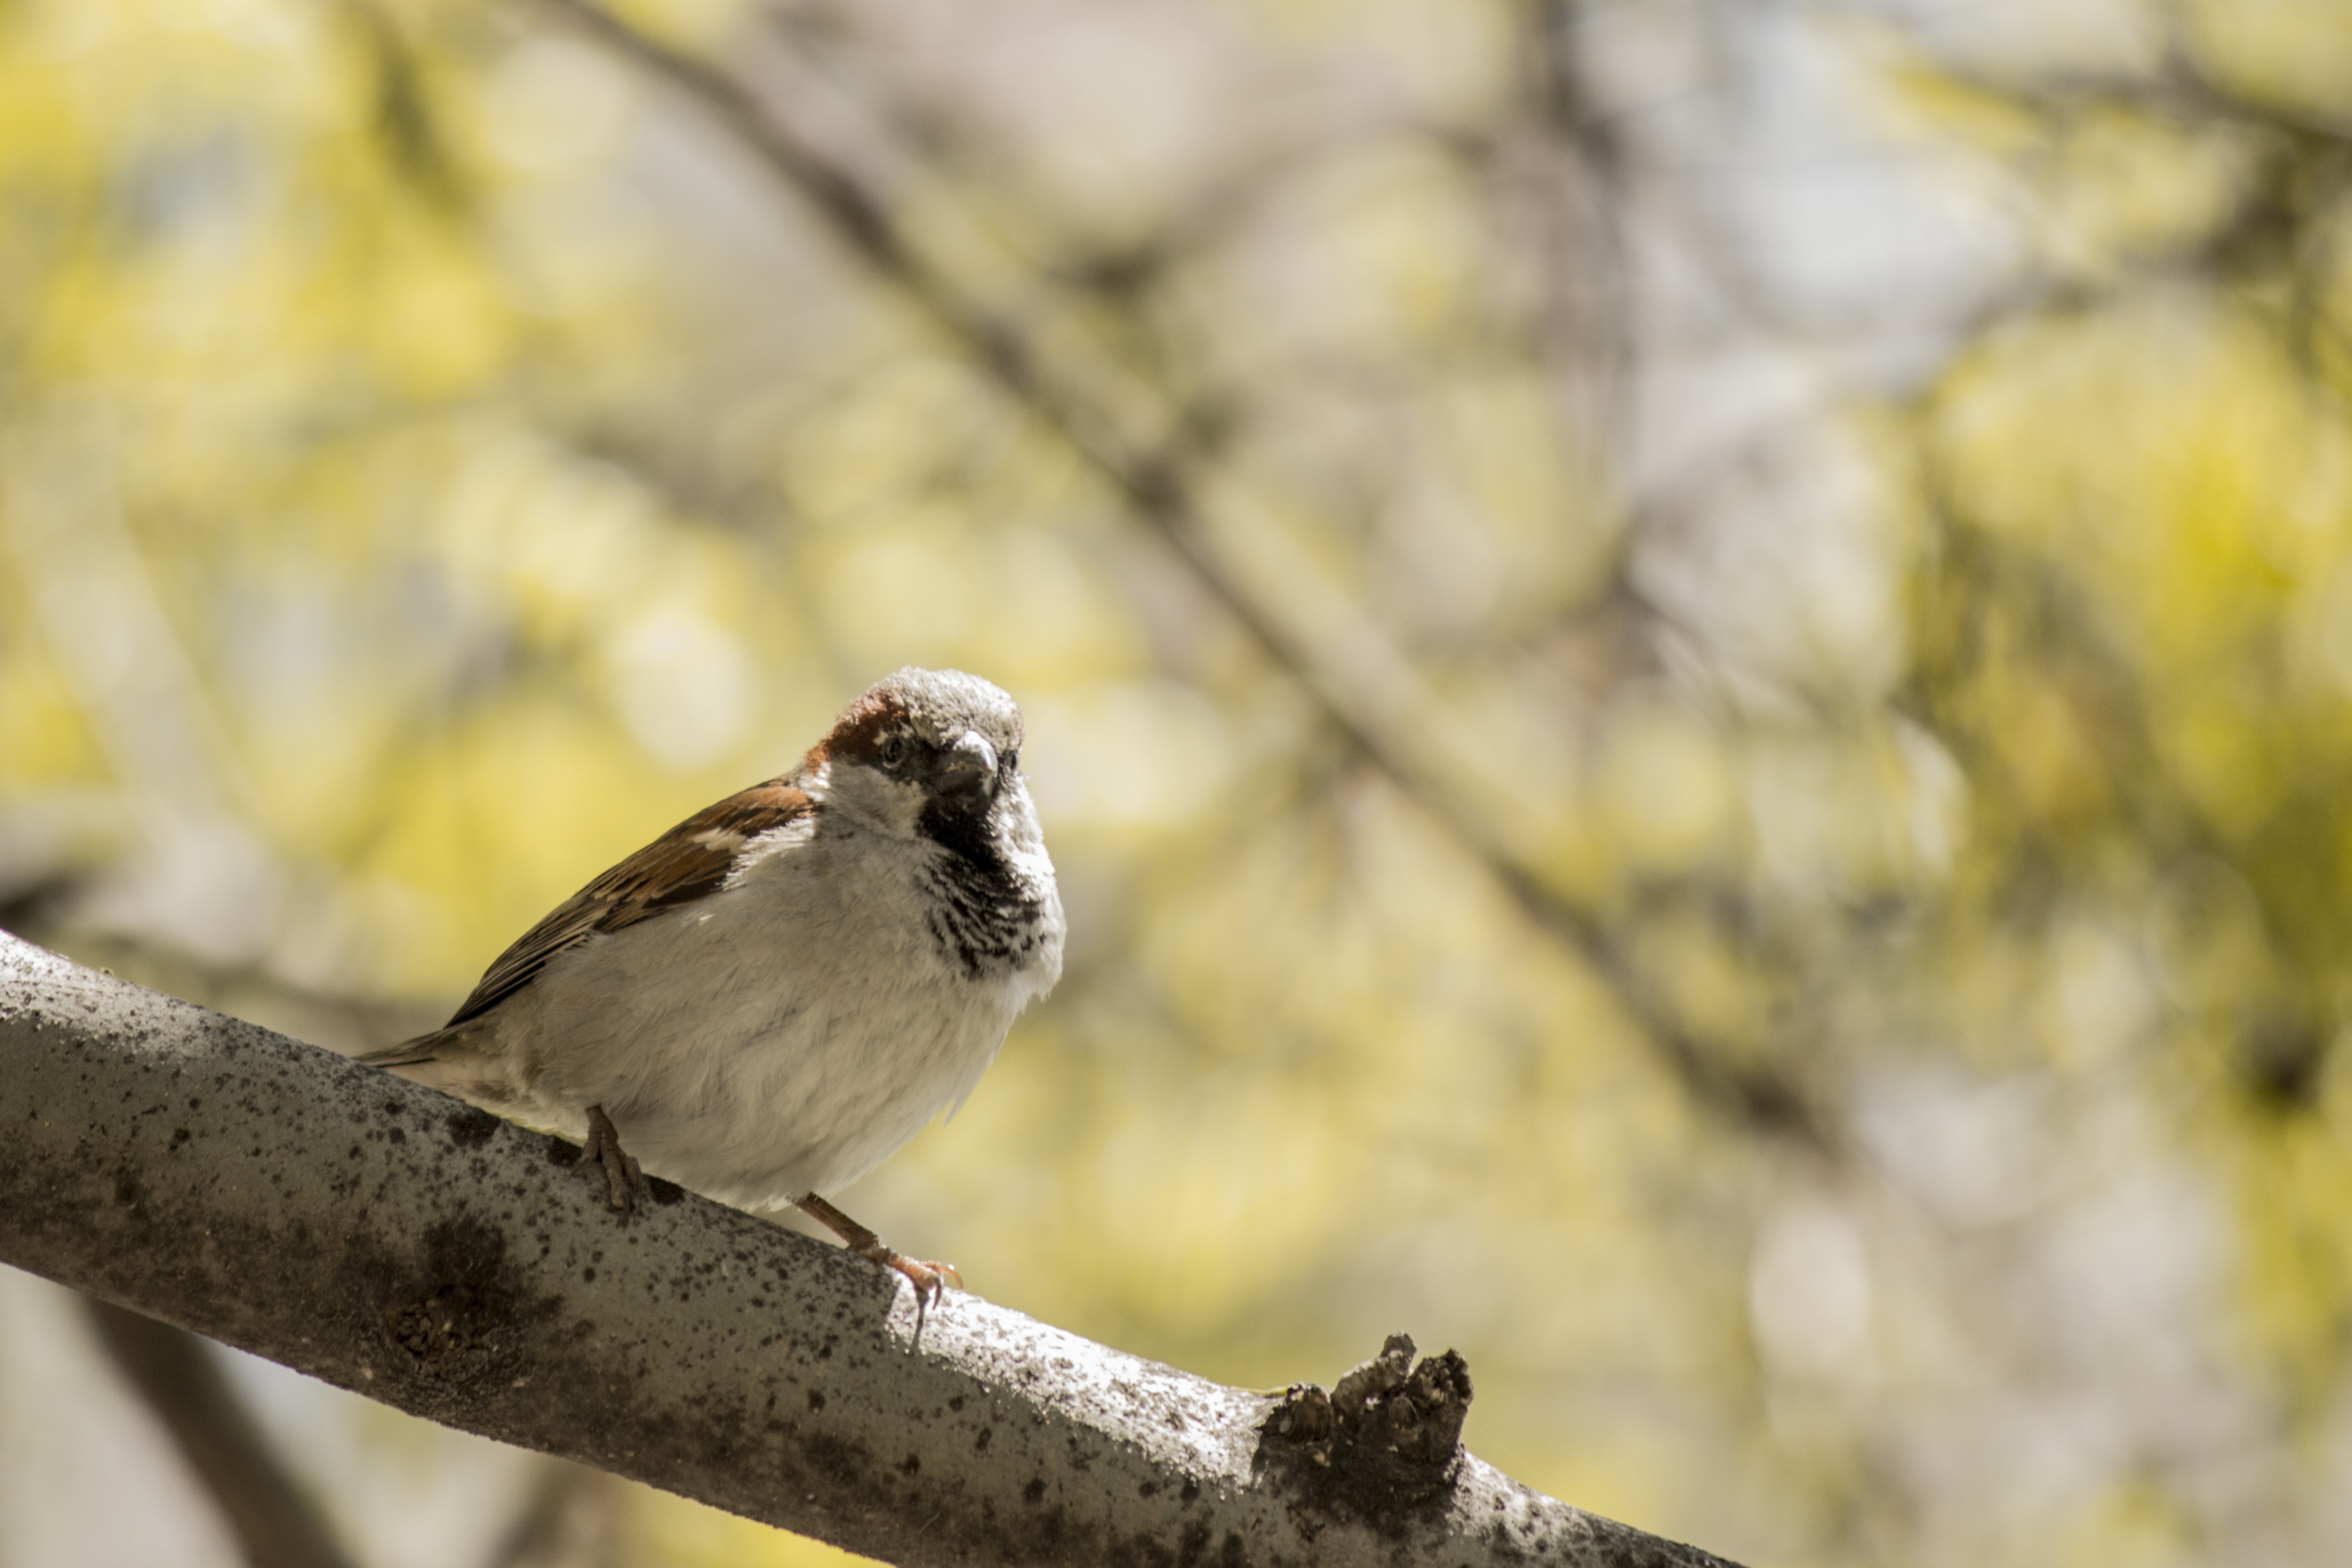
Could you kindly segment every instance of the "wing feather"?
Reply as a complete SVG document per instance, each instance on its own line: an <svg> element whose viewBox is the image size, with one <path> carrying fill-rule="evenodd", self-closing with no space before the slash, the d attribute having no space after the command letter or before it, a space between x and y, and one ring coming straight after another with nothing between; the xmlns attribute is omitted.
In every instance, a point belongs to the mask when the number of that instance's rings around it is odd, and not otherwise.
<svg viewBox="0 0 2352 1568"><path fill-rule="evenodd" d="M617 931L666 909L719 892L741 850L754 839L808 813L814 806L808 794L778 779L740 792L695 814L596 878L525 933L495 961L449 1021L449 1028L479 1017L534 979L553 957L599 934Z"/></svg>

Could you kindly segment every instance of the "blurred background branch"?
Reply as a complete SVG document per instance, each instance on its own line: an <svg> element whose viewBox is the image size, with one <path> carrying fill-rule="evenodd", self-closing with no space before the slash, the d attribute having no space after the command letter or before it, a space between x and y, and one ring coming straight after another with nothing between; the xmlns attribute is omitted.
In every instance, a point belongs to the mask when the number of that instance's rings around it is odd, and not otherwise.
<svg viewBox="0 0 2352 1568"><path fill-rule="evenodd" d="M898 290L1036 421L1071 445L1196 580L1318 704L1326 721L1483 864L1541 928L1570 945L1594 969L1685 1085L1705 1103L1762 1130L1792 1133L1826 1153L1827 1142L1798 1087L1774 1061L1725 1061L1675 1018L1671 1001L1606 926L1510 846L1507 825L1467 803L1448 778L1475 758L1475 737L1461 729L1382 628L1322 583L1314 562L1301 555L1257 587L1220 549L1201 497L1219 486L1215 447L1229 421L1246 417L1246 395L1213 388L1184 396L1163 385L1149 388L1166 405L1151 421L1168 433L1150 444L1131 438L1097 398L1013 320L989 308L917 248L884 196L850 163L799 132L772 100L723 69L667 48L588 0L536 0L697 101L827 219L843 244ZM1134 278L1175 264L1187 248L1180 233L1148 235L1128 252L1116 290L1095 289L1098 308L1139 317ZM1045 263L1045 273L1102 279L1104 269ZM1591 161L1602 139L1589 135L1583 156Z"/></svg>
<svg viewBox="0 0 2352 1568"><path fill-rule="evenodd" d="M269 1443L216 1368L205 1342L182 1330L103 1301L89 1300L89 1319L116 1366L145 1400L226 1516L252 1568L348 1568L349 1563L324 1519L278 1463Z"/></svg>

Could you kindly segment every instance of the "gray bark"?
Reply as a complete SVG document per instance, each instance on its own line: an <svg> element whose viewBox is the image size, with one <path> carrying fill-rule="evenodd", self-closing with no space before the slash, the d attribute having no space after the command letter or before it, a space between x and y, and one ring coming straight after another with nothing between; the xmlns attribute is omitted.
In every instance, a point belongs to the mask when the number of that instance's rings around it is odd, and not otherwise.
<svg viewBox="0 0 2352 1568"><path fill-rule="evenodd" d="M1718 1562L1533 1492L1463 1451L1455 1440L1470 1385L1458 1357L1412 1362L1401 1340L1334 1389L1273 1397L1223 1386L1096 1344L966 1294L952 1294L917 1329L910 1292L859 1259L662 1183L625 1229L572 1163L572 1147L296 1040L106 977L0 933L0 1260L443 1424L571 1458L896 1563L1557 1563L1636 1568Z"/></svg>

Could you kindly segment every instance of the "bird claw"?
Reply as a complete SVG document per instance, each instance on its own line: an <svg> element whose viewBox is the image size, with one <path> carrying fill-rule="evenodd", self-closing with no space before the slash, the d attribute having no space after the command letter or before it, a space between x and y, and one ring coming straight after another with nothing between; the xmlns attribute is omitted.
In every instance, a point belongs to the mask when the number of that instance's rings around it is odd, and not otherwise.
<svg viewBox="0 0 2352 1568"><path fill-rule="evenodd" d="M950 1283L961 1291L963 1285L959 1270L950 1263L911 1259L893 1251L886 1251L886 1255L873 1260L903 1275L914 1287L919 1311L940 1301Z"/></svg>
<svg viewBox="0 0 2352 1568"><path fill-rule="evenodd" d="M906 1277L913 1287L917 1311L917 1321L910 1349L919 1346L929 1309L943 1299L949 1282L961 1291L963 1285L960 1273L952 1264L912 1259L884 1247L865 1254L874 1261Z"/></svg>
<svg viewBox="0 0 2352 1568"><path fill-rule="evenodd" d="M623 1150L615 1126L601 1106L591 1106L587 1113L588 1132L578 1164L593 1169L600 1166L607 1183L609 1207L619 1214L625 1226L634 1211L634 1197L647 1190L647 1183L638 1161Z"/></svg>
<svg viewBox="0 0 2352 1568"><path fill-rule="evenodd" d="M960 1273L952 1264L915 1260L891 1249L874 1231L854 1220L818 1195L812 1193L796 1201L799 1207L839 1236L850 1250L877 1265L904 1276L913 1287L918 1312L916 1340L919 1344L928 1309L943 1298L947 1285L951 1283L960 1291L964 1287Z"/></svg>

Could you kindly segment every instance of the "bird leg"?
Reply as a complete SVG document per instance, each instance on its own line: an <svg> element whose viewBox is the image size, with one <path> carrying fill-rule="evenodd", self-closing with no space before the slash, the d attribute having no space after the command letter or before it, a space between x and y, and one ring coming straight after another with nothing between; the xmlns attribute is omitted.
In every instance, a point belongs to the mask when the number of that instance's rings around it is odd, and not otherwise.
<svg viewBox="0 0 2352 1568"><path fill-rule="evenodd" d="M645 1191L647 1185L638 1161L623 1151L615 1126L600 1104L587 1110L587 1134L579 1164L593 1167L600 1166L608 1186L610 1207L621 1213L625 1225L632 1211L634 1195Z"/></svg>
<svg viewBox="0 0 2352 1568"><path fill-rule="evenodd" d="M924 1309L940 1299L949 1281L962 1289L961 1275L952 1264L918 1260L905 1256L889 1248L875 1232L859 1224L814 1192L797 1200L797 1207L839 1236L849 1249L874 1263L905 1276L914 1286L919 1312L919 1329Z"/></svg>

